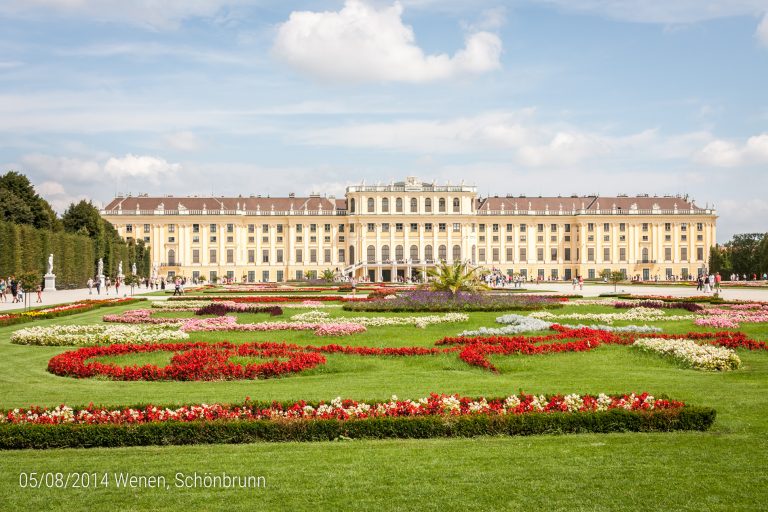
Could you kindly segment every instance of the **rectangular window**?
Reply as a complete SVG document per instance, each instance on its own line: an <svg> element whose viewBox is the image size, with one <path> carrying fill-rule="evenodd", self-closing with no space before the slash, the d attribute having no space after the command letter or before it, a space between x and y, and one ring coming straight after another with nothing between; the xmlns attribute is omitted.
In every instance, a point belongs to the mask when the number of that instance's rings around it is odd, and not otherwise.
<svg viewBox="0 0 768 512"><path fill-rule="evenodd" d="M343 224L339 224L338 227L338 233L344 233L345 231L345 225Z"/></svg>
<svg viewBox="0 0 768 512"><path fill-rule="evenodd" d="M603 251L603 261L606 262L610 261L610 248L604 248Z"/></svg>
<svg viewBox="0 0 768 512"><path fill-rule="evenodd" d="M299 281L304 279L304 275L302 270L296 270L295 275L296 280L300 280Z"/></svg>
<svg viewBox="0 0 768 512"><path fill-rule="evenodd" d="M262 270L262 282L269 282L269 272L268 270L264 270L263 272Z"/></svg>
<svg viewBox="0 0 768 512"><path fill-rule="evenodd" d="M641 228L643 232L647 232L649 224L647 223L642 223L642 224Z"/></svg>
<svg viewBox="0 0 768 512"><path fill-rule="evenodd" d="M144 224L144 232L145 234L150 232L150 224ZM197 225L198 227L198 231L199 229L199 225Z"/></svg>
<svg viewBox="0 0 768 512"><path fill-rule="evenodd" d="M268 233L269 229L269 228L268 224L263 224L262 227L262 232L264 233Z"/></svg>
<svg viewBox="0 0 768 512"><path fill-rule="evenodd" d="M703 231L703 223L697 223L697 231Z"/></svg>
<svg viewBox="0 0 768 512"><path fill-rule="evenodd" d="M210 249L209 252L209 263L214 264L212 263L217 263L217 250L215 249Z"/></svg>
<svg viewBox="0 0 768 512"><path fill-rule="evenodd" d="M226 254L226 263L230 264L234 263L234 250L232 249L227 249Z"/></svg>
<svg viewBox="0 0 768 512"><path fill-rule="evenodd" d="M664 226L664 230L668 232L669 231L671 231L671 223L665 223Z"/></svg>
<svg viewBox="0 0 768 512"><path fill-rule="evenodd" d="M283 232L283 226L282 224L278 224L276 227L276 229L277 233L282 234Z"/></svg>
<svg viewBox="0 0 768 512"><path fill-rule="evenodd" d="M527 249L525 248L519 248L519 260L522 262L527 261Z"/></svg>
<svg viewBox="0 0 768 512"><path fill-rule="evenodd" d="M687 261L688 259L688 248L686 247L681 247L680 250L680 257L682 261Z"/></svg>
<svg viewBox="0 0 768 512"><path fill-rule="evenodd" d="M568 233L569 232L571 231L571 226L568 222L567 224L564 224L564 231Z"/></svg>
<svg viewBox="0 0 768 512"><path fill-rule="evenodd" d="M324 224L324 232L326 233L330 233L331 231L331 225L329 224Z"/></svg>
<svg viewBox="0 0 768 512"><path fill-rule="evenodd" d="M702 247L698 247L696 248L697 254L697 260L700 261L704 261L704 248Z"/></svg>
<svg viewBox="0 0 768 512"><path fill-rule="evenodd" d="M439 223L438 226L439 232L446 232L447 225L445 224L447 223Z"/></svg>
<svg viewBox="0 0 768 512"><path fill-rule="evenodd" d="M339 263L345 263L345 249L338 249L338 259Z"/></svg>
<svg viewBox="0 0 768 512"><path fill-rule="evenodd" d="M382 232L384 232L388 233L390 230L390 224L388 223L382 223Z"/></svg>
<svg viewBox="0 0 768 512"><path fill-rule="evenodd" d="M310 263L317 263L317 250L315 249L310 249Z"/></svg>
<svg viewBox="0 0 768 512"><path fill-rule="evenodd" d="M200 250L198 249L193 249L192 252L192 263L195 264L199 264L200 262Z"/></svg>
<svg viewBox="0 0 768 512"><path fill-rule="evenodd" d="M248 252L248 263L253 264L255 263L255 250L251 249L249 249Z"/></svg>
<svg viewBox="0 0 768 512"><path fill-rule="evenodd" d="M520 224L520 233L526 233L527 231L527 225L525 224Z"/></svg>
<svg viewBox="0 0 768 512"><path fill-rule="evenodd" d="M368 223L367 226L367 231L370 232L374 232L375 230L375 224L373 223Z"/></svg>
<svg viewBox="0 0 768 512"><path fill-rule="evenodd" d="M610 230L610 226L609 223L604 223L603 226L603 231L608 231Z"/></svg>
<svg viewBox="0 0 768 512"><path fill-rule="evenodd" d="M544 224L538 224L537 227L537 231L541 233L542 232L544 232Z"/></svg>
<svg viewBox="0 0 768 512"><path fill-rule="evenodd" d="M296 263L303 263L303 253L302 249L296 249L295 254Z"/></svg>
<svg viewBox="0 0 768 512"><path fill-rule="evenodd" d="M324 263L331 263L331 249L324 249Z"/></svg>
<svg viewBox="0 0 768 512"><path fill-rule="evenodd" d="M551 248L550 260L553 261L557 261L558 257L558 252L557 248Z"/></svg>
<svg viewBox="0 0 768 512"><path fill-rule="evenodd" d="M592 232L594 231L594 223L588 223L587 226L587 231Z"/></svg>
<svg viewBox="0 0 768 512"><path fill-rule="evenodd" d="M316 233L317 229L317 225L315 224L310 224L310 232L312 233Z"/></svg>
<svg viewBox="0 0 768 512"><path fill-rule="evenodd" d="M234 231L234 225L230 223L226 225L227 234L228 233L233 233Z"/></svg>
<svg viewBox="0 0 768 512"><path fill-rule="evenodd" d="M255 225L253 224L248 224L248 233L252 233L251 234L255 233Z"/></svg>
<svg viewBox="0 0 768 512"><path fill-rule="evenodd" d="M404 227L403 224L404 223L397 223L396 222L395 227L396 232L402 232Z"/></svg>
<svg viewBox="0 0 768 512"><path fill-rule="evenodd" d="M226 238L227 243L233 243L234 241L234 237L232 236L227 236L227 240Z"/></svg>
<svg viewBox="0 0 768 512"><path fill-rule="evenodd" d="M453 223L453 232L460 232L461 226L460 228L460 223Z"/></svg>
<svg viewBox="0 0 768 512"><path fill-rule="evenodd" d="M264 249L262 252L262 263L269 263L269 251L268 249Z"/></svg>
<svg viewBox="0 0 768 512"><path fill-rule="evenodd" d="M479 231L480 233L484 233L485 231L485 224L479 224Z"/></svg>
<svg viewBox="0 0 768 512"><path fill-rule="evenodd" d="M619 230L620 232L624 232L626 229L626 224L624 223L620 223L619 226Z"/></svg>
<svg viewBox="0 0 768 512"><path fill-rule="evenodd" d="M200 242L200 238L199 235L193 235L192 240L193 243L198 243Z"/></svg>
<svg viewBox="0 0 768 512"><path fill-rule="evenodd" d="M217 231L217 225L215 224L210 224L209 227L209 232L212 233L216 233Z"/></svg>
<svg viewBox="0 0 768 512"><path fill-rule="evenodd" d="M619 259L621 262L625 262L626 260L626 248L622 248L619 248Z"/></svg>
<svg viewBox="0 0 768 512"><path fill-rule="evenodd" d="M537 261L541 262L544 261L544 249L542 248L537 248Z"/></svg>
<svg viewBox="0 0 768 512"><path fill-rule="evenodd" d="M514 259L514 249L511 247L507 247L506 250L506 260L509 261L513 261Z"/></svg>
<svg viewBox="0 0 768 512"><path fill-rule="evenodd" d="M595 261L595 259L594 248L588 248L588 254L587 261Z"/></svg>
<svg viewBox="0 0 768 512"><path fill-rule="evenodd" d="M492 261L494 262L498 262L499 260L499 248L493 248L492 251Z"/></svg>
<svg viewBox="0 0 768 512"><path fill-rule="evenodd" d="M665 257L665 261L671 261L672 259L672 248L670 247L665 247L664 251Z"/></svg>
<svg viewBox="0 0 768 512"><path fill-rule="evenodd" d="M279 263L283 263L284 258L283 254L283 249L277 249L276 252L276 262Z"/></svg>
<svg viewBox="0 0 768 512"><path fill-rule="evenodd" d="M566 261L570 261L571 259L571 249L569 248L564 248L564 260Z"/></svg>
<svg viewBox="0 0 768 512"><path fill-rule="evenodd" d="M485 262L486 260L486 252L485 248L480 248L478 251L478 257L480 262Z"/></svg>
<svg viewBox="0 0 768 512"><path fill-rule="evenodd" d="M416 223L411 223L410 226L410 230L411 232L415 232L418 231L418 224Z"/></svg>
<svg viewBox="0 0 768 512"><path fill-rule="evenodd" d="M497 233L499 230L499 224L493 224L492 227L492 232Z"/></svg>
<svg viewBox="0 0 768 512"><path fill-rule="evenodd" d="M595 269L588 269L588 279L595 279Z"/></svg>
<svg viewBox="0 0 768 512"><path fill-rule="evenodd" d="M169 233L175 233L175 226L174 224L170 224L167 226L168 232Z"/></svg>
<svg viewBox="0 0 768 512"><path fill-rule="evenodd" d="M550 227L550 231L552 232L556 232L557 230L557 225L555 224L551 224Z"/></svg>
<svg viewBox="0 0 768 512"><path fill-rule="evenodd" d="M425 223L425 231L427 232L431 232L432 230L432 223Z"/></svg>
<svg viewBox="0 0 768 512"><path fill-rule="evenodd" d="M511 224L507 224L506 226L506 230L508 231L512 231L513 229L513 225Z"/></svg>
<svg viewBox="0 0 768 512"><path fill-rule="evenodd" d="M276 273L276 279L278 282L282 282L284 279L284 271L282 270L277 270Z"/></svg>
<svg viewBox="0 0 768 512"><path fill-rule="evenodd" d="M128 233L132 233L133 231L133 225L129 224L127 225L126 226L126 232Z"/></svg>

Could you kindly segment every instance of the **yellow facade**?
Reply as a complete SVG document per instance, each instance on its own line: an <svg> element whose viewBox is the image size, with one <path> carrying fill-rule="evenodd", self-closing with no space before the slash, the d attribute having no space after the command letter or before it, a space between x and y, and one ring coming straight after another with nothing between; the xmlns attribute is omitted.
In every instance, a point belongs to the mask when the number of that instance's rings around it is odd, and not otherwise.
<svg viewBox="0 0 768 512"><path fill-rule="evenodd" d="M282 281L310 277L328 269L360 279L387 281L407 279L441 260L460 260L510 275L516 274L535 279L570 279L578 275L593 279L607 268L643 280L693 276L705 268L710 248L716 241L716 211L698 207L685 197L594 197L478 197L474 186L428 184L412 178L389 185L363 185L347 187L344 200L315 195L303 198L240 197L236 198L192 197L118 197L101 211L124 238L144 239L149 245L157 276L180 275L192 278L228 277L251 282Z"/></svg>

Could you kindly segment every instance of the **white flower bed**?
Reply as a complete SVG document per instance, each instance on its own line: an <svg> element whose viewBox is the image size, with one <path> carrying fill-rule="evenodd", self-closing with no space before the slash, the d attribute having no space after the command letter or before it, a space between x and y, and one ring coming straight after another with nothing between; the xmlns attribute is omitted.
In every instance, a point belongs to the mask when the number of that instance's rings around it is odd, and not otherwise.
<svg viewBox="0 0 768 512"><path fill-rule="evenodd" d="M691 340L680 339L642 338L635 341L632 346L644 351L654 352L674 359L694 369L713 371L725 371L737 369L742 365L740 359L734 350L728 348L711 345L700 345Z"/></svg>
<svg viewBox="0 0 768 512"><path fill-rule="evenodd" d="M566 324L562 326L571 329L581 329L585 328L610 332L623 333L623 332L642 333L658 333L663 331L663 329L659 327L647 325L630 325L622 326L600 325L588 325L580 324L576 325Z"/></svg>
<svg viewBox="0 0 768 512"><path fill-rule="evenodd" d="M666 315L664 311L659 309L640 307L636 307L620 313L576 313L557 315L547 311L534 312L530 316L535 318L551 320L559 323L563 320L575 319L576 320L591 320L603 322L607 324L611 324L615 321L619 320L634 321L666 321L691 320L696 317L692 315Z"/></svg>
<svg viewBox="0 0 768 512"><path fill-rule="evenodd" d="M211 304L211 301L192 300L174 301L153 301L151 307L156 309L165 310L193 310L201 308Z"/></svg>
<svg viewBox="0 0 768 512"><path fill-rule="evenodd" d="M329 313L320 311L313 310L305 313L296 314L291 317L291 320L296 322L325 323L346 322L375 327L399 325L413 325L419 328L426 328L428 325L442 323L454 323L468 321L469 315L462 313L448 313L440 315L415 316L399 317L345 317L331 318Z"/></svg>
<svg viewBox="0 0 768 512"><path fill-rule="evenodd" d="M181 341L190 338L187 333L177 330L154 326L136 325L62 325L64 326L31 327L18 330L11 334L11 343L26 345L68 346L82 346L105 345L119 343L140 343Z"/></svg>
<svg viewBox="0 0 768 512"><path fill-rule="evenodd" d="M553 323L528 316L513 314L508 314L496 318L497 323L508 324L503 327L497 328L493 328L481 327L476 330L468 330L463 332L458 335L467 337L474 336L502 336L519 334L527 332L548 330L553 324ZM562 326L571 329L577 329L586 328L611 332L626 332L649 333L661 332L662 328L646 325L632 325L617 327L606 325L571 325L565 324Z"/></svg>

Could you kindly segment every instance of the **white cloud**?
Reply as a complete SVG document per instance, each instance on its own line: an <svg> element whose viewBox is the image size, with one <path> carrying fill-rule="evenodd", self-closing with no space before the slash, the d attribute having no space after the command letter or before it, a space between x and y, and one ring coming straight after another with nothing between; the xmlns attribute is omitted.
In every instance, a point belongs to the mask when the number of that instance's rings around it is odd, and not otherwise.
<svg viewBox="0 0 768 512"><path fill-rule="evenodd" d="M36 192L42 196L46 197L51 196L60 196L66 193L63 184L53 181L45 181L35 187Z"/></svg>
<svg viewBox="0 0 768 512"><path fill-rule="evenodd" d="M184 131L166 135L164 139L165 144L174 149L181 151L185 151L189 152L196 151L202 148L202 142L197 135L188 131Z"/></svg>
<svg viewBox="0 0 768 512"><path fill-rule="evenodd" d="M768 132L748 138L744 144L730 141L719 139L713 141L707 144L695 157L696 161L703 164L719 167L737 167L742 166L768 164Z"/></svg>
<svg viewBox="0 0 768 512"><path fill-rule="evenodd" d="M67 157L58 157L42 154L29 154L21 157L21 168L26 172L30 172L52 178L58 180L63 180L81 182L92 180L99 179L102 173L103 168L97 161L86 159Z"/></svg>
<svg viewBox="0 0 768 512"><path fill-rule="evenodd" d="M132 154L128 154L121 158L111 157L104 166L104 172L115 178L120 178L125 177L132 178L134 177L147 178L151 181L156 182L170 174L174 174L181 170L181 165L177 163L169 163L165 159L151 156L136 156Z"/></svg>
<svg viewBox="0 0 768 512"><path fill-rule="evenodd" d="M156 29L175 29L182 21L192 18L213 18L219 16L226 8L243 3L243 0L5 0L0 7L0 13L7 15L34 19L44 17L60 16L104 22L129 23Z"/></svg>
<svg viewBox="0 0 768 512"><path fill-rule="evenodd" d="M299 70L322 79L333 81L388 81L421 82L446 79L491 71L500 68L501 40L497 35L483 31L467 34L465 46L452 57L446 54L426 55L416 43L413 29L403 23L401 3L379 9L360 0L346 0L344 7L338 12L294 11L287 21L279 26L273 49L273 55Z"/></svg>
<svg viewBox="0 0 768 512"><path fill-rule="evenodd" d="M762 45L768 47L768 13L767 11L758 27L756 32L756 36Z"/></svg>

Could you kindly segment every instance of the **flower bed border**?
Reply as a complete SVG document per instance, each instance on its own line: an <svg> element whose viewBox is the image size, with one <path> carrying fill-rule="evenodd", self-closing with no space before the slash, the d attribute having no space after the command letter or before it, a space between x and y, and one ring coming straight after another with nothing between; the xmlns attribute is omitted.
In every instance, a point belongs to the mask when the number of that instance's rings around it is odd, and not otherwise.
<svg viewBox="0 0 768 512"><path fill-rule="evenodd" d="M130 298L101 299L91 300L87 300L43 308L40 310L33 310L22 313L12 313L5 315L0 315L0 327L20 324L30 322L37 320L49 319L68 316L107 307L126 305L142 302L148 300L145 298L135 298ZM54 310L49 312L40 313L41 310ZM57 311L54 311L59 308L68 308ZM78 307L71 307L71 306L81 305Z"/></svg>
<svg viewBox="0 0 768 512"><path fill-rule="evenodd" d="M52 424L8 423L0 425L0 449L34 449L206 444L232 444L262 442L287 442L330 441L338 439L422 439L440 437L473 437L491 435L519 435L630 432L666 432L682 430L704 431L712 427L717 413L711 408L693 406L671 401L668 407L653 410L617 408L584 412L563 412L556 408L548 408L543 412L510 412L505 414L465 411L458 415L448 412L419 415L391 415L345 419L307 419L278 416L274 419L217 419L214 414L210 418L199 410L190 421L166 420L137 423ZM274 402L263 406L287 411L291 404ZM292 404L293 408L313 405L298 402ZM561 405L570 398L559 396ZM409 401L398 402L407 408ZM467 399L456 396L457 403ZM123 408L121 416L125 415L128 408Z"/></svg>

